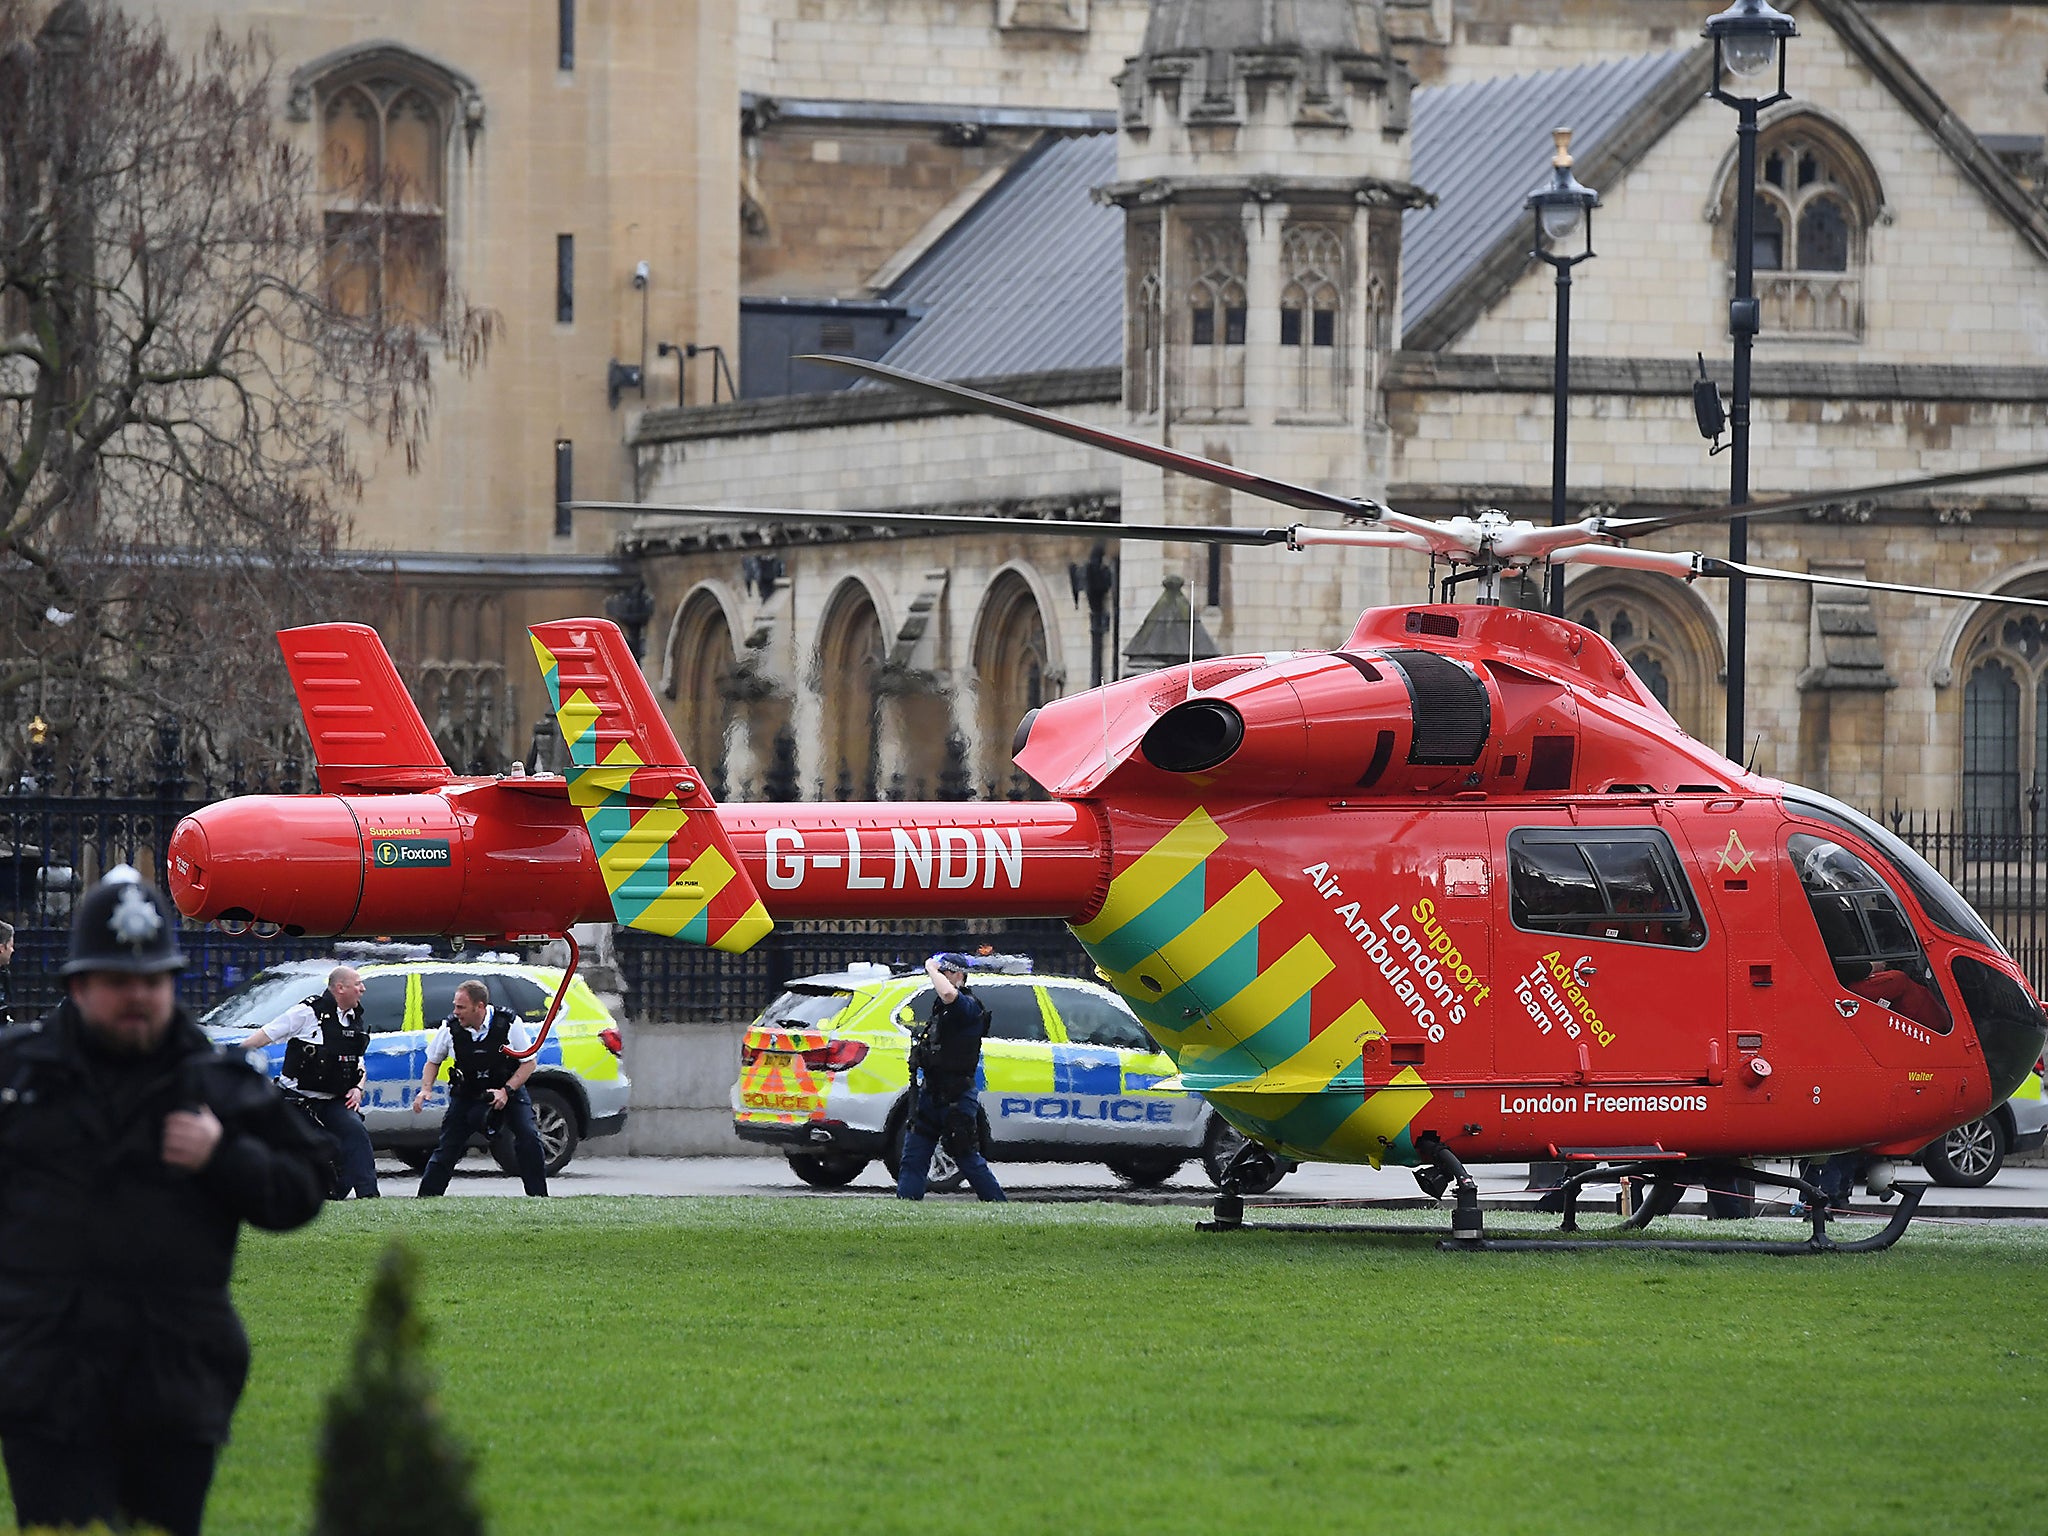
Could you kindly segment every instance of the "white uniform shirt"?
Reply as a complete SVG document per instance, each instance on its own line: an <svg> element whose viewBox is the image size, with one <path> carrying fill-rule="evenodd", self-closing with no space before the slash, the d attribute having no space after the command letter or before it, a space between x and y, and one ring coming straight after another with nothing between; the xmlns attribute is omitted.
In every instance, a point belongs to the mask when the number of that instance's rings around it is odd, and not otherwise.
<svg viewBox="0 0 2048 1536"><path fill-rule="evenodd" d="M428 1063L437 1064L448 1060L454 1053L453 1024L445 1019L427 1047L426 1058ZM523 1051L533 1043L536 1031L532 1025L516 1017L511 1017L508 1026L507 1046L514 1052ZM487 1012L481 1027L470 1032L473 1040L482 1040L489 1029L498 1010L494 1005Z"/></svg>
<svg viewBox="0 0 2048 1536"><path fill-rule="evenodd" d="M317 1015L309 1004L301 1001L260 1030L266 1042L273 1044L294 1039L305 1039L318 1047L324 1037ZM330 1099L345 1096L302 1088L293 1078L281 1073L279 1079L280 1086L308 1098Z"/></svg>

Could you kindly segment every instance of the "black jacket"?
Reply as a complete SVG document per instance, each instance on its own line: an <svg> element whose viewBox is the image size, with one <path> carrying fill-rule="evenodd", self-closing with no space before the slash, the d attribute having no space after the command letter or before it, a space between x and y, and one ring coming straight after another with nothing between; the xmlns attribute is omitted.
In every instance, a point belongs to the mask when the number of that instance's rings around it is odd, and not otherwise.
<svg viewBox="0 0 2048 1536"><path fill-rule="evenodd" d="M983 1041L989 1029L990 1017L985 1003L963 986L952 1003L935 1001L930 1015L927 1084L938 1096L950 1101L973 1089Z"/></svg>
<svg viewBox="0 0 2048 1536"><path fill-rule="evenodd" d="M80 1040L81 1023L68 1000L46 1019L0 1035L0 1431L20 1429L55 1438L101 1436L115 1429L218 1443L223 1441L247 1371L248 1346L227 1291L241 1222L281 1231L300 1226L319 1212L328 1179L327 1150L311 1125L240 1054L219 1052L180 1009L161 1049L113 1087ZM205 1104L222 1122L223 1136L207 1166L195 1175L168 1168L161 1160L162 1125L168 1111Z"/></svg>

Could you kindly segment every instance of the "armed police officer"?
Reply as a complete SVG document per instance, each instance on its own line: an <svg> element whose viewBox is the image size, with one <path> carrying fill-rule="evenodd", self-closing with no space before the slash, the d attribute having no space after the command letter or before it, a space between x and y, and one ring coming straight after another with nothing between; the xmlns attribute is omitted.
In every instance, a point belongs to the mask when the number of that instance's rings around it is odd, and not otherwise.
<svg viewBox="0 0 2048 1536"><path fill-rule="evenodd" d="M279 1041L288 1042L278 1083L295 1105L321 1128L332 1143L334 1176L329 1188L330 1199L345 1199L352 1191L359 1199L379 1196L374 1153L360 1113L366 1079L365 1058L371 1039L363 1021L364 978L350 966L338 966L328 974L326 990L299 1003L240 1042L243 1050L261 1049Z"/></svg>
<svg viewBox="0 0 2048 1536"><path fill-rule="evenodd" d="M147 1526L183 1536L199 1531L216 1457L246 1379L250 1347L230 1301L229 1282L241 1223L286 1231L318 1213L328 1174L320 1135L241 1054L219 1052L175 1001L173 974L184 966L169 905L125 865L96 885L77 906L65 974L68 997L47 1017L0 1034L0 1445L22 1527Z"/></svg>
<svg viewBox="0 0 2048 1536"><path fill-rule="evenodd" d="M897 1196L916 1201L924 1197L934 1149L942 1140L982 1201L1003 1201L1006 1196L980 1150L976 1083L982 1044L990 1026L987 1007L967 988L968 959L954 952L931 957L924 966L936 994L928 1025L912 1050L914 1100L898 1175Z"/></svg>
<svg viewBox="0 0 2048 1536"><path fill-rule="evenodd" d="M429 1045L421 1085L411 1107L415 1114L424 1109L444 1061L452 1060L449 1100L436 1147L421 1178L419 1196L441 1196L470 1139L478 1130L493 1135L501 1121L510 1126L517 1164L527 1196L546 1196L545 1160L530 1097L523 1086L534 1070L534 1058L519 1056L531 1047L535 1031L512 1011L492 1006L487 984L474 978L457 985L452 1010Z"/></svg>

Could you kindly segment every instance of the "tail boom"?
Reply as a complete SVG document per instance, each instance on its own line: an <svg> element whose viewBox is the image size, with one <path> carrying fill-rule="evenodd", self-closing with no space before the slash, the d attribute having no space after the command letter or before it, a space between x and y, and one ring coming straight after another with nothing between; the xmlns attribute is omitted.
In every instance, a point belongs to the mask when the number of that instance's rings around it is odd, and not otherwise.
<svg viewBox="0 0 2048 1536"><path fill-rule="evenodd" d="M617 922L619 864L608 870L563 779L457 783L441 793L363 796L244 796L205 807L180 822L171 842L170 884L181 911L194 920L259 920L318 935L487 935L561 931L578 922ZM717 849L732 849L730 884L761 892L762 921L929 916L973 918L1048 917L1079 920L1099 906L1108 878L1108 840L1097 815L1086 805L1054 804L732 804L690 813L705 841L692 870ZM634 824L659 832L651 811Z"/></svg>

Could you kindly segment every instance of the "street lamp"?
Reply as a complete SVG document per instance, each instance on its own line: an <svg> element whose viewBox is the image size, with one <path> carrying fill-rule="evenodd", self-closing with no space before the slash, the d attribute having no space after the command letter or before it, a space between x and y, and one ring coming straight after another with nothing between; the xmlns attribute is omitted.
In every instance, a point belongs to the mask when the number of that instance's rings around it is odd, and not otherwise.
<svg viewBox="0 0 2048 1536"><path fill-rule="evenodd" d="M1738 111L1738 155L1734 293L1729 306L1729 330L1735 346L1730 410L1731 506L1749 501L1751 359L1754 340L1760 329L1760 306L1754 294L1754 221L1757 167L1758 115L1762 109L1787 99L1785 42L1798 33L1795 21L1763 0L1739 0L1704 23L1702 34L1715 45L1714 98ZM1728 579L1727 756L1738 763L1743 760L1746 653L1746 580L1738 574ZM1747 520L1737 516L1729 524L1729 561L1739 564L1747 559ZM1776 89L1768 96L1727 89L1725 82L1761 84L1776 62Z"/></svg>
<svg viewBox="0 0 2048 1536"><path fill-rule="evenodd" d="M1569 414L1569 335L1572 268L1593 256L1590 215L1599 202L1598 192L1579 183L1572 171L1571 128L1561 127L1552 131L1556 148L1549 177L1525 200L1536 217L1532 254L1553 267L1556 275L1556 332L1555 336L1551 524L1555 527L1566 523L1565 489ZM1564 570L1553 565L1549 585L1549 612L1560 617L1564 611ZM1579 249L1566 255L1576 236Z"/></svg>

